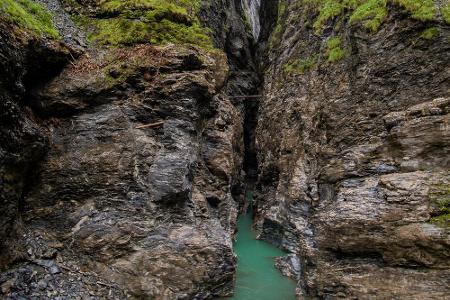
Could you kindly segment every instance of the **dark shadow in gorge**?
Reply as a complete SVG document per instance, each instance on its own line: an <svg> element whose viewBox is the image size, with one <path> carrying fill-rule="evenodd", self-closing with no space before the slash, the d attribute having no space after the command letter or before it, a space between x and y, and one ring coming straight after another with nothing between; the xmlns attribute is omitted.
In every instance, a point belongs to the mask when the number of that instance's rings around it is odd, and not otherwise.
<svg viewBox="0 0 450 300"><path fill-rule="evenodd" d="M258 165L257 153L256 144L256 129L258 122L259 98L247 98L243 100L244 102L244 107L245 111L244 120L244 155L243 168L246 174L246 183L251 184L256 181L257 177ZM257 91L260 89L254 89Z"/></svg>
<svg viewBox="0 0 450 300"><path fill-rule="evenodd" d="M260 13L260 20L261 30L258 40L253 42L250 49L252 55L255 75L259 79L255 83L251 92L248 96L262 95L264 83L264 70L267 63L265 59L267 47L269 47L269 42L270 36L276 24L278 16L278 0L261 0ZM256 143L256 132L258 124L258 117L262 96L258 97L250 97L244 99L245 116L244 119L244 149L245 149L243 166L246 176L245 181L246 191L254 191L256 182L258 181L258 151ZM257 206L257 198L254 198L254 205ZM244 210L247 208L248 203L245 203Z"/></svg>

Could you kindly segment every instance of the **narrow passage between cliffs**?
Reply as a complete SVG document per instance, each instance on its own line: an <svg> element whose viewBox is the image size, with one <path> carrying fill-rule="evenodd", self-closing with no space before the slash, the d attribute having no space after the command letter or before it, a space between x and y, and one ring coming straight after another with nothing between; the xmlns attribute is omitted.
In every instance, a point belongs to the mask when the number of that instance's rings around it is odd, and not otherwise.
<svg viewBox="0 0 450 300"><path fill-rule="evenodd" d="M246 199L249 203L248 210L239 217L237 238L234 245L234 250L238 259L237 274L234 295L226 299L233 300L288 300L295 299L295 282L284 276L275 268L274 262L275 257L285 255L284 252L266 242L256 239L256 235L252 228L253 218L252 204L253 192L249 189L246 193Z"/></svg>
<svg viewBox="0 0 450 300"><path fill-rule="evenodd" d="M243 126L244 155L243 164L243 170L245 174L245 188L243 200L240 204L241 214L238 218L237 227L237 234L234 244L234 250L237 257L237 266L235 287L233 296L225 299L232 300L295 300L296 283L288 277L283 276L275 266L275 258L286 255L286 253L274 246L264 241L257 239L257 234L253 228L254 209L257 205L254 193L258 178L258 160L256 140L256 131L258 123L258 114L262 93L262 70L260 63L264 46L258 43L267 40L270 26L260 19L260 13L264 8L273 7L262 0L242 0L242 7L251 30L254 42L246 44L252 48L248 51L250 59L242 64L233 64L237 80L236 86L241 87L233 90L231 97L242 105L244 115ZM233 58L233 51L228 51Z"/></svg>

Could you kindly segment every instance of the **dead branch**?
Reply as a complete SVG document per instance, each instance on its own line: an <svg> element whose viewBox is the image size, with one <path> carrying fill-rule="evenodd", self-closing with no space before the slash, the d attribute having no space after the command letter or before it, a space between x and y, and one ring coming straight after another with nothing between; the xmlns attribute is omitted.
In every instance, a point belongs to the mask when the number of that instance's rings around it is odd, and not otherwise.
<svg viewBox="0 0 450 300"><path fill-rule="evenodd" d="M162 121L154 123L153 123L142 125L135 127L137 129L149 128L153 128L158 127L163 125L165 123Z"/></svg>

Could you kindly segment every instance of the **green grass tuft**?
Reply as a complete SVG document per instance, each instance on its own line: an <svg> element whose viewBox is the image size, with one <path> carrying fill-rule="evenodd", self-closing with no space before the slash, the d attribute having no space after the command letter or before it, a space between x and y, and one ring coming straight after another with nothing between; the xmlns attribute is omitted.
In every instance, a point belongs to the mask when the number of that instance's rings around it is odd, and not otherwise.
<svg viewBox="0 0 450 300"><path fill-rule="evenodd" d="M439 211L439 215L432 218L430 220L431 223L441 226L450 227L450 185L444 183L438 184L433 186L429 195L431 201L437 204Z"/></svg>
<svg viewBox="0 0 450 300"><path fill-rule="evenodd" d="M415 19L422 21L429 21L434 19L437 10L435 4L433 0L394 0L395 3L399 4L405 8L411 15Z"/></svg>
<svg viewBox="0 0 450 300"><path fill-rule="evenodd" d="M290 73L299 74L303 74L313 68L316 64L318 59L318 55L314 55L314 56L303 59L298 59L291 62L286 63L283 68L285 72Z"/></svg>
<svg viewBox="0 0 450 300"><path fill-rule="evenodd" d="M0 0L0 9L7 21L14 23L19 27L36 35L54 38L59 38L59 32L54 26L52 19L52 15L40 4L29 0Z"/></svg>
<svg viewBox="0 0 450 300"><path fill-rule="evenodd" d="M426 40L430 40L436 37L439 33L439 32L438 28L434 27L430 27L430 28L425 29L420 36L420 38Z"/></svg>
<svg viewBox="0 0 450 300"><path fill-rule="evenodd" d="M333 37L335 38L330 38L327 42L327 50L326 54L328 58L327 59L328 63L333 63L340 60L346 56L346 54L345 50L341 47L342 42L340 37Z"/></svg>
<svg viewBox="0 0 450 300"><path fill-rule="evenodd" d="M443 7L442 6L441 12L442 16L446 23L450 24L450 3L448 3L448 4Z"/></svg>
<svg viewBox="0 0 450 300"><path fill-rule="evenodd" d="M358 22L362 22L364 27L374 32L376 32L386 17L388 12L386 7L387 5L387 0L369 0L358 6L356 8L351 15L349 20L350 24L356 23Z"/></svg>

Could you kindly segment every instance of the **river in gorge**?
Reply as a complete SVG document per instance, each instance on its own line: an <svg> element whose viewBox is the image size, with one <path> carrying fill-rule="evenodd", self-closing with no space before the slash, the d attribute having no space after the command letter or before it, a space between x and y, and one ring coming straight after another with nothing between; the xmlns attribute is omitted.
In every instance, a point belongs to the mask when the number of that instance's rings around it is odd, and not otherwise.
<svg viewBox="0 0 450 300"><path fill-rule="evenodd" d="M249 190L246 194L246 200L250 206L246 213L239 216L237 226L238 230L236 240L234 244L234 250L237 256L237 267L235 289L232 297L223 298L223 300L295 300L295 295L296 283L289 278L282 275L280 271L275 268L275 258L286 255L286 253L266 242L256 239L256 234L252 228L253 218L252 206L253 194ZM258 104L254 102L246 102L245 131L245 140L246 155L244 159L244 170L250 177L247 183L251 186L255 178L251 178L256 172L257 168L257 164L254 140L255 136L253 131L256 129ZM253 36L255 43L258 42L261 28L260 12L261 0L241 0L242 7L245 12L247 21L251 27Z"/></svg>
<svg viewBox="0 0 450 300"><path fill-rule="evenodd" d="M234 249L238 259L236 284L233 296L225 299L230 300L295 300L295 289L296 285L294 281L284 276L276 269L274 265L276 257L286 255L286 253L266 242L256 239L256 235L252 228L252 212L250 207L248 212L240 216L238 220L238 232L236 241L234 245Z"/></svg>

